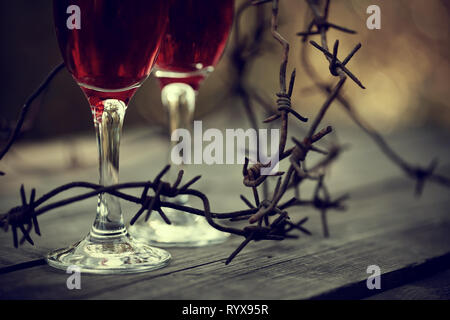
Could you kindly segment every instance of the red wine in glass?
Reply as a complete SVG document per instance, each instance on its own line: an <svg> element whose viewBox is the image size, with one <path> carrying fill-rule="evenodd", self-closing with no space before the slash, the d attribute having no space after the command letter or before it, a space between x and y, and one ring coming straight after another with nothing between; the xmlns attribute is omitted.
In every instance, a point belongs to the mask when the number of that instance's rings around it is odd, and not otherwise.
<svg viewBox="0 0 450 320"><path fill-rule="evenodd" d="M214 68L219 61L225 48L233 22L234 6L234 0L179 0L173 2L169 10L169 23L161 47L154 73L160 83L162 90L162 100L169 113L170 129L172 133L178 128L190 129L192 124L195 105L195 97L201 83ZM164 246L201 246L220 243L226 240L229 235L212 228L204 218L197 218L182 212L174 210L166 210L166 214L173 224L169 225L154 215L148 222L135 225L129 231L152 243ZM172 169L169 173L175 179L175 173L181 167L171 157ZM188 201L186 196L174 198L179 204L184 204Z"/></svg>
<svg viewBox="0 0 450 320"><path fill-rule="evenodd" d="M169 23L164 37L156 64L156 70L155 74L158 78L162 87L170 83L181 82L188 84L197 91L201 82L209 72L211 72L220 59L225 48L233 21L234 5L234 0L186 0L182 1L174 1L169 10Z"/></svg>
<svg viewBox="0 0 450 320"><path fill-rule="evenodd" d="M167 18L167 6L160 3L165 1L131 0L55 0L54 4L54 20L60 49L68 70L83 89L90 99L117 98L127 103L137 87L147 78L155 61L166 24L163 20ZM67 26L67 20L69 16L66 12L69 5L77 5L80 9L80 29L70 30ZM108 92L108 94L95 94L95 91Z"/></svg>
<svg viewBox="0 0 450 320"><path fill-rule="evenodd" d="M99 162L100 184L106 186L118 183L120 138L123 120L128 103L134 93L150 73L160 47L163 34L167 24L168 1L138 0L53 0L55 28L61 52L67 68L87 96L93 112L99 152ZM96 217L89 233L84 239L67 248L56 250L47 255L47 261L51 266L66 270L69 265L77 265L82 272L115 274L141 272L159 268L167 265L171 254L161 249L155 248L136 240L129 235L125 226L119 199L108 193L99 194ZM68 22L72 15L78 15L79 27L72 28Z"/></svg>

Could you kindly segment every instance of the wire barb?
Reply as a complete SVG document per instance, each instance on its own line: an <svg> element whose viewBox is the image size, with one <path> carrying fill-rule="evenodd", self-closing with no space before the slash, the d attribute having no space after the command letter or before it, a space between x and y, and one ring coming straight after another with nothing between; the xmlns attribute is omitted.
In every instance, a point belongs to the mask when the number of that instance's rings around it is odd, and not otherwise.
<svg viewBox="0 0 450 320"><path fill-rule="evenodd" d="M321 51L330 59L330 63L329 68L332 75L336 76L340 76L338 69L342 70L345 74L349 77L359 86L363 89L366 89L359 79L349 70L345 66L352 57L361 46L361 44L358 44L346 58L346 62L345 64L341 62L337 59L337 52L339 43L337 39L334 46L333 54L318 44L314 41L310 41L310 44L314 46L317 49Z"/></svg>

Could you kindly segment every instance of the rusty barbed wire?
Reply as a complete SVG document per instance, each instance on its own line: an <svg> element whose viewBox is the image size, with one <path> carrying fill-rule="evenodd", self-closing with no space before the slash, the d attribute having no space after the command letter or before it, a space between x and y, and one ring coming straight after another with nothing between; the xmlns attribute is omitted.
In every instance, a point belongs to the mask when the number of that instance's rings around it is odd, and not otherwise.
<svg viewBox="0 0 450 320"><path fill-rule="evenodd" d="M310 7L314 15L313 20L307 25L306 31L298 32L297 35L302 37L302 41L306 42L309 36L314 35L320 35L327 32L331 28L341 31L345 33L354 34L356 33L356 31L337 25L328 21L330 2L330 0L326 0L325 4L324 13L320 15L320 10L318 7L318 0L306 0ZM312 30L315 26L316 30Z"/></svg>
<svg viewBox="0 0 450 320"><path fill-rule="evenodd" d="M409 177L415 180L416 184L415 189L415 193L418 197L422 192L426 181L437 183L445 187L450 187L450 178L436 173L435 172L438 163L437 159L433 159L427 167L411 164L400 156L387 142L379 132L360 116L348 98L347 98L339 91L336 96L336 100L356 125L369 136L386 156L395 164ZM320 35L322 46L316 44L315 47L323 52L329 60L331 59L327 43L327 28L319 24L318 32L312 33L305 32L297 33L297 35L302 36L303 44L301 53L302 65L306 73L312 80L317 88L326 95L329 96L332 91L332 87L328 84L320 80L316 72L308 59L308 55L306 51L308 47L306 40L311 36ZM327 19L330 5L330 0L326 0L325 5L324 14L320 15L320 8L318 0L305 0L310 10L313 14L313 20L311 23L315 24L315 20ZM343 61L341 65L346 65L360 47L359 43ZM346 32L345 28L337 29ZM347 32L351 34L357 32Z"/></svg>
<svg viewBox="0 0 450 320"><path fill-rule="evenodd" d="M45 79L27 100L24 104L22 108L17 122L14 129L9 138L6 144L0 152L0 161L4 157L16 140L17 140L23 126L26 117L29 111L34 100L41 95L41 94L48 86L57 74L65 67L64 63L61 63L55 67L48 75Z"/></svg>

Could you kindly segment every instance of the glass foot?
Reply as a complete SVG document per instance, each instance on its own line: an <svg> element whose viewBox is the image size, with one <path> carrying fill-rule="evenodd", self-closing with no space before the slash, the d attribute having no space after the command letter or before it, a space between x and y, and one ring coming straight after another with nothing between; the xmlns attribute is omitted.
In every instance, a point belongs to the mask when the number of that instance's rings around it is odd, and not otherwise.
<svg viewBox="0 0 450 320"><path fill-rule="evenodd" d="M67 248L55 250L47 255L46 259L49 265L65 271L69 266L74 265L79 267L81 271L86 273L109 274L138 273L158 269L165 266L169 263L171 256L167 251L150 246L134 239L128 233L113 239L110 238L103 240L94 239L89 235L84 239Z"/></svg>
<svg viewBox="0 0 450 320"><path fill-rule="evenodd" d="M165 208L164 211L169 219L173 224L167 225L157 213L153 213L151 217L147 222L142 218L137 221L133 226L129 226L129 232L138 239L162 247L198 247L222 243L228 239L229 234L217 230L210 226L204 217L196 216L182 212Z"/></svg>

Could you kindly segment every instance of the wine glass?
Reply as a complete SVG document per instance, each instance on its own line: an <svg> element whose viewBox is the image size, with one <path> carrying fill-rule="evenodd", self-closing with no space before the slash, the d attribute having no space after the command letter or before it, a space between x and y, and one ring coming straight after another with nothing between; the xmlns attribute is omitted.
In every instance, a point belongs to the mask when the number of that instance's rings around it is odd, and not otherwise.
<svg viewBox="0 0 450 320"><path fill-rule="evenodd" d="M234 5L234 0L179 0L173 2L169 10L169 22L154 70L154 74L160 81L162 101L168 111L171 132L179 128L190 130L192 126L196 95L202 82L214 69L221 57L226 45L233 21ZM142 218L130 227L130 232L135 236L161 246L200 246L224 242L230 234L216 230L209 225L204 217L196 216L171 209L166 209L171 225L166 224L158 215L154 215L146 222ZM188 205L188 196L178 196L175 201L181 204ZM175 175L182 166L172 164L172 168L169 174ZM173 141L172 146L179 142Z"/></svg>
<svg viewBox="0 0 450 320"><path fill-rule="evenodd" d="M119 167L119 149L122 124L128 104L135 92L150 73L160 47L162 36L167 25L168 1L116 0L53 0L55 28L61 52L68 70L84 92L91 106L98 144L100 184L105 186L118 183ZM51 252L46 258L49 265L61 269L74 265L78 266L82 272L97 273L130 273L146 271L166 266L170 259L170 254L162 249L155 248L136 240L130 236L124 224L119 198L105 193L99 195L95 220L88 235L83 239L67 248Z"/></svg>

